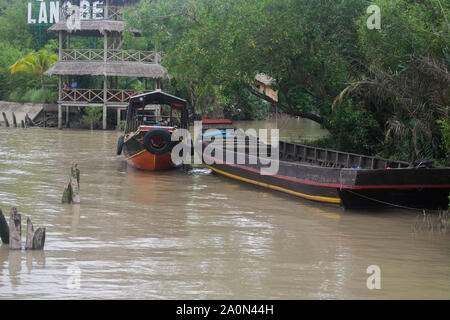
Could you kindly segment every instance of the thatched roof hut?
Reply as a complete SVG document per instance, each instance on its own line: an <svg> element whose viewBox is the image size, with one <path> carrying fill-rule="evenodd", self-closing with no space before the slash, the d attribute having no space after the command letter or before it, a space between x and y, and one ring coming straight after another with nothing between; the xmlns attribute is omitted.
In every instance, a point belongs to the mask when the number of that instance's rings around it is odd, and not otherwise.
<svg viewBox="0 0 450 320"><path fill-rule="evenodd" d="M122 33L125 29L126 22L122 21L108 20L80 20L80 29L72 29L68 28L66 21L61 21L55 24L48 29L49 32L57 32L62 31L73 35L80 36L91 36L102 37L105 33L112 34L118 34ZM140 35L140 31L134 29L128 30L138 36Z"/></svg>
<svg viewBox="0 0 450 320"><path fill-rule="evenodd" d="M165 75L170 78L166 70L162 65L154 63L119 62L111 62L93 61L89 62L81 61L63 61L57 63L47 71L44 74L49 76L54 75L74 75L81 76L85 75L98 76L107 76L136 77L159 79L163 78Z"/></svg>
<svg viewBox="0 0 450 320"><path fill-rule="evenodd" d="M262 73L260 73L255 76L255 80L261 83L266 86L270 86L274 84L276 80L267 75Z"/></svg>
<svg viewBox="0 0 450 320"><path fill-rule="evenodd" d="M260 73L255 76L255 84L260 91L271 98L275 101L278 101L278 92L271 87L276 84L276 80L266 74Z"/></svg>

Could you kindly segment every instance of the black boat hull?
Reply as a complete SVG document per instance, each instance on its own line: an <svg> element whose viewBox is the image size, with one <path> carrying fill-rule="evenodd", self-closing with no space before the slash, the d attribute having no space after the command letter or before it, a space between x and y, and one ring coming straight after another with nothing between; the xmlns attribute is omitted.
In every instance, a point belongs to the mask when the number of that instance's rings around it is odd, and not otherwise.
<svg viewBox="0 0 450 320"><path fill-rule="evenodd" d="M418 188L416 189L388 189L356 190L345 189L343 190L339 190L339 195L342 201L342 206L348 209L361 209L387 207L412 208L423 209L446 210L448 206L449 198L448 200L449 189L444 188L422 189Z"/></svg>
<svg viewBox="0 0 450 320"><path fill-rule="evenodd" d="M285 161L279 161L279 169L276 175L262 175L260 164L249 164L248 157L246 159L246 164L231 164L203 155L203 160L208 159L206 166L217 173L234 179L297 196L305 199L336 204L348 209L391 207L401 207L425 209L439 209L446 210L448 206L450 186L450 168L423 168L419 169L411 168L383 169L352 169L328 167Z"/></svg>

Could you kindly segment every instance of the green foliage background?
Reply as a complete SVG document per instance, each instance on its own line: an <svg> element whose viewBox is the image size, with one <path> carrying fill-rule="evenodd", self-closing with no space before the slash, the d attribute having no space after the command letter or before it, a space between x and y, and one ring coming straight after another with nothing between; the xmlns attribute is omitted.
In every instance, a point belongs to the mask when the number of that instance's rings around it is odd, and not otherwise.
<svg viewBox="0 0 450 320"><path fill-rule="evenodd" d="M349 151L395 158L408 161L425 156L439 164L449 164L448 139L450 92L450 51L449 2L440 0L415 1L407 0L223 0L142 0L135 8L128 10L125 16L129 27L141 30L143 37L135 37L130 33L124 33L122 49L157 50L163 54L163 64L174 78L164 80L164 89L188 99L192 108L191 113L197 116L225 116L237 119L263 119L276 105L279 111L313 120L319 123L330 132L329 137L315 143L324 146ZM34 29L26 24L26 0L10 1L0 0L0 99L20 101L29 100L39 101L39 79L23 73L9 75L8 69L16 60L37 49L33 37ZM268 74L274 81L272 87L278 91L279 101L263 100L255 86L255 76L260 73ZM368 30L366 23L369 15L366 11L371 3L381 7L381 30ZM73 37L72 48L102 47L102 39ZM141 89L144 85L141 79L120 78L118 87ZM101 87L101 79L92 78L78 80L80 87ZM49 51L57 52L57 41L50 35L46 46ZM56 85L56 79L47 79L47 84Z"/></svg>

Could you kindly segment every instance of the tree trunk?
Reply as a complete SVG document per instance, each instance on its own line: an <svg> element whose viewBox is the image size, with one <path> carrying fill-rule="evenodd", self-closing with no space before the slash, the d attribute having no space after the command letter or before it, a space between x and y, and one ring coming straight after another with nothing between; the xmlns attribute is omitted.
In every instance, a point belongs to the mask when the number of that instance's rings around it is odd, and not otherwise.
<svg viewBox="0 0 450 320"><path fill-rule="evenodd" d="M413 129L412 136L413 140L413 144L416 157L419 158L420 154L419 147L418 149L417 136L417 125L415 122Z"/></svg>
<svg viewBox="0 0 450 320"><path fill-rule="evenodd" d="M44 80L44 75L42 74L41 73L40 77L42 89L43 96L44 102L45 104L47 101L46 90Z"/></svg>
<svg viewBox="0 0 450 320"><path fill-rule="evenodd" d="M327 122L321 117L318 115L312 113L296 110L292 110L285 105L279 102L274 100L268 96L256 90L251 87L247 87L250 93L272 104L273 105L277 106L282 110L288 114L299 117L309 119L320 124L325 126L328 130L329 128Z"/></svg>

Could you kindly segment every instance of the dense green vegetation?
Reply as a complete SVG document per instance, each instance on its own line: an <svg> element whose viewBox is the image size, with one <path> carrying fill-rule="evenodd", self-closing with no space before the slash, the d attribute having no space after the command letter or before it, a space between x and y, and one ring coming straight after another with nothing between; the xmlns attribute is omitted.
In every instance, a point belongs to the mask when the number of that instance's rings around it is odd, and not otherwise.
<svg viewBox="0 0 450 320"><path fill-rule="evenodd" d="M449 14L450 2L440 0L413 1L409 0L221 0L142 0L137 9L128 11L127 18L130 26L141 30L144 37L136 38L129 34L124 37L123 48L150 50L156 49L164 54L163 63L174 79L164 82L165 89L188 99L196 115L223 115L239 119L265 118L269 109L310 119L319 123L330 132L329 137L316 143L320 145L342 150L407 160L426 157L440 163L450 164L448 107L450 103L449 49L450 37ZM20 58L39 49L33 37L33 28L26 24L26 0L10 1L0 0L0 100L39 99L40 78L23 73L9 75L9 67ZM259 72L274 78L273 88L278 91L278 102L256 90L254 79ZM367 8L374 3L381 8L381 29L369 29ZM121 88L142 88L144 84L138 79L127 80L123 77L117 85ZM73 39L72 47L96 47L99 39ZM79 80L84 87L95 87L101 79ZM56 53L57 43L51 35L45 49ZM56 85L56 79L47 79L49 85Z"/></svg>
<svg viewBox="0 0 450 320"><path fill-rule="evenodd" d="M29 54L22 58L16 61L10 68L11 74L15 74L17 72L24 72L29 74L38 76L40 80L43 102L47 101L47 97L44 77L44 73L58 61L58 55L50 53L45 49L42 49L34 53Z"/></svg>
<svg viewBox="0 0 450 320"><path fill-rule="evenodd" d="M27 24L27 1L23 0L10 1L0 0L0 100L4 100L24 102L44 102L44 95L42 91L42 80L38 74L21 72L11 75L10 67L20 59L30 54L35 53L40 49L33 34L36 30ZM49 37L46 44L46 49L52 53L56 53L57 41ZM46 84L55 87L58 79L49 79ZM48 98L56 98L56 92L48 92ZM42 32L47 35L45 28Z"/></svg>
<svg viewBox="0 0 450 320"><path fill-rule="evenodd" d="M138 12L130 12L129 22L144 32L144 37L164 52L164 64L176 79L175 90L189 99L197 113L209 113L212 109L257 112L253 98L262 98L286 113L310 119L319 123L330 131L330 136L317 144L343 150L409 160L423 157L449 164L449 150L445 141L449 123L447 109L450 100L449 53L450 28L448 20L450 3L443 1L380 0L374 1L352 0L226 0L222 1L200 0L163 0L159 1L142 1ZM279 102L273 101L255 89L254 80L257 73L265 73L275 79L274 88L279 92ZM372 13L366 13L370 4L377 4L381 9L381 29L369 29L366 22Z"/></svg>

